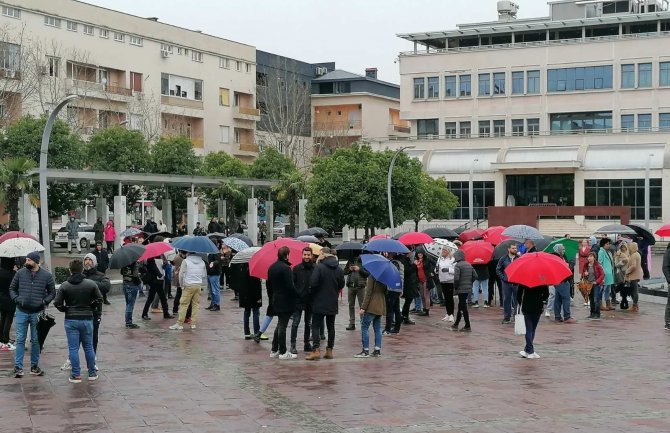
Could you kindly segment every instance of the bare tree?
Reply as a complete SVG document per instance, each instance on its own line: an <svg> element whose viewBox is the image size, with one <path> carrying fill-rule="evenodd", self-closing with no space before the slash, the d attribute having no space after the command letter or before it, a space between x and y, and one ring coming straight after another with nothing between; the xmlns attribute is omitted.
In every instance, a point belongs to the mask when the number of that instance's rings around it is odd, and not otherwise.
<svg viewBox="0 0 670 433"><path fill-rule="evenodd" d="M329 122L316 122L313 126L312 132L314 143L314 156L321 157L329 155L338 148L345 147L349 147L353 144L361 141L362 137L359 135L351 135L352 126L349 122L335 121Z"/></svg>
<svg viewBox="0 0 670 433"><path fill-rule="evenodd" d="M18 28L8 25L0 27L0 126L5 126L20 117L24 107L37 91L37 87L33 74L29 73L32 68L32 56L27 44L28 40L25 26Z"/></svg>

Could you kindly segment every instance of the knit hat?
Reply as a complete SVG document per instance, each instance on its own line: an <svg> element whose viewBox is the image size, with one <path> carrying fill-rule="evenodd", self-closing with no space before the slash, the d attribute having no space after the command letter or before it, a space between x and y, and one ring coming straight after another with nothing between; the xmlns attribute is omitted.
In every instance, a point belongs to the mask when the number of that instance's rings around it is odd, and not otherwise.
<svg viewBox="0 0 670 433"><path fill-rule="evenodd" d="M564 253L565 249L565 246L562 244L555 244L553 248L554 252L560 254Z"/></svg>
<svg viewBox="0 0 670 433"><path fill-rule="evenodd" d="M93 267L96 268L97 266L97 259L95 255L91 253L89 253L85 255L84 260L89 259L93 262Z"/></svg>
<svg viewBox="0 0 670 433"><path fill-rule="evenodd" d="M40 263L40 257L39 253L35 252L31 252L27 254L26 258L38 264Z"/></svg>

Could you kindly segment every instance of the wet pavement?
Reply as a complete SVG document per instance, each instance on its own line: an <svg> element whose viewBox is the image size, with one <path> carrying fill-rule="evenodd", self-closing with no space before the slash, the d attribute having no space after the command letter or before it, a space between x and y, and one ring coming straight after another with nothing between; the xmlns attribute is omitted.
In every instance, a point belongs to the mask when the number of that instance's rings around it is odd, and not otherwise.
<svg viewBox="0 0 670 433"><path fill-rule="evenodd" d="M502 313L498 307L471 311L473 333L453 333L440 319L443 313L435 306L430 317L416 317L416 326L403 326L399 335L383 338L382 359L353 359L360 350L360 331L344 331L347 321L346 297L340 302L334 360L304 361L302 352L297 360L282 361L269 358L270 342L245 341L242 336L241 313L226 290L221 313L202 312L198 329L180 332L166 330L173 322L153 313L153 321L141 323L139 303L134 311L142 329L126 330L123 326L123 297L113 296L103 315L99 353L100 380L91 383L69 384L66 373L59 370L67 355L61 312L53 311L58 323L50 334L40 363L47 376L12 378L13 354L0 353L0 432L362 432L468 432L528 433L533 432L670 432L670 374L667 367L670 350L670 332L663 330L663 305L646 296L639 313L608 312L599 323L583 320L589 313L575 298L577 325L553 324L543 317L536 337L536 349L543 359L527 360L519 357L524 338L513 336L513 326L500 324Z"/></svg>

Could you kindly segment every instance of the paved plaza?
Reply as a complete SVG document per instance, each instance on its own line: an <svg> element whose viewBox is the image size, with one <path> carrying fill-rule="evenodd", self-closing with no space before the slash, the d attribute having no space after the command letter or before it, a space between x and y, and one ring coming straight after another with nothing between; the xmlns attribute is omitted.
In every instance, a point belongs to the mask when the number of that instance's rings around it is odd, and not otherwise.
<svg viewBox="0 0 670 433"><path fill-rule="evenodd" d="M513 336L513 326L502 326L499 307L472 311L472 334L450 332L436 307L430 317L419 317L415 326L403 326L400 335L384 338L381 359L355 359L351 356L360 350L360 332L346 332L346 299L340 302L334 360L304 361L302 352L297 360L282 361L269 358L270 342L245 341L242 337L241 312L230 300L231 293L226 290L221 313L202 312L198 330L178 332L166 330L169 322L156 314L138 330L126 330L122 325L123 297L113 296L103 315L99 353L100 380L92 383L70 384L66 373L59 370L67 355L62 314L54 310L58 323L50 335L40 363L47 376L12 378L13 354L0 353L1 432L356 432L601 432L670 432L669 382L668 363L670 333L663 330L663 305L646 296L639 313L608 312L599 323L583 320L589 313L579 302L575 315L581 322L575 325L553 324L543 317L535 344L541 360L526 360L517 356L524 338Z"/></svg>

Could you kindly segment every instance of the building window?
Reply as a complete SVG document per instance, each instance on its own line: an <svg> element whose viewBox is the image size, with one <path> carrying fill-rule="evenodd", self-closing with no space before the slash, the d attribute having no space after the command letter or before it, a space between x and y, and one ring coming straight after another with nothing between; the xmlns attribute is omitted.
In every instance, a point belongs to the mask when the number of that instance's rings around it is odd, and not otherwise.
<svg viewBox="0 0 670 433"><path fill-rule="evenodd" d="M102 29L102 27L99 31L99 37L104 38L109 38L109 31L106 29Z"/></svg>
<svg viewBox="0 0 670 433"><path fill-rule="evenodd" d="M501 73L494 73L493 76L493 93L497 95L505 95L505 90L506 80L505 73L503 72Z"/></svg>
<svg viewBox="0 0 670 433"><path fill-rule="evenodd" d="M439 133L438 128L438 119L418 119L417 122L417 138L422 139L430 139L437 138Z"/></svg>
<svg viewBox="0 0 670 433"><path fill-rule="evenodd" d="M20 65L21 57L21 45L13 44L5 42L0 42L0 69L7 71L16 71L20 70L21 64ZM14 78L13 76L9 76L5 71L5 78Z"/></svg>
<svg viewBox="0 0 670 433"><path fill-rule="evenodd" d="M131 90L134 92L142 92L143 86L143 75L142 73L132 72L131 70L130 75L130 82Z"/></svg>
<svg viewBox="0 0 670 433"><path fill-rule="evenodd" d="M471 134L471 122L469 121L464 121L459 123L461 124L459 125L460 129L460 138L470 138Z"/></svg>
<svg viewBox="0 0 670 433"><path fill-rule="evenodd" d="M512 135L515 136L523 136L524 134L524 119L512 119Z"/></svg>
<svg viewBox="0 0 670 433"><path fill-rule="evenodd" d="M87 35L93 36L94 34L94 26L88 25L84 25L83 33Z"/></svg>
<svg viewBox="0 0 670 433"><path fill-rule="evenodd" d="M488 120L480 120L478 124L479 126L479 137L482 138L486 137L490 137L491 130L490 121Z"/></svg>
<svg viewBox="0 0 670 433"><path fill-rule="evenodd" d="M241 63L243 62L239 61L236 61L236 71L241 71Z"/></svg>
<svg viewBox="0 0 670 433"><path fill-rule="evenodd" d="M161 43L161 51L166 52L172 54L173 52L173 45Z"/></svg>
<svg viewBox="0 0 670 433"><path fill-rule="evenodd" d="M660 86L670 86L670 62L662 62L660 63L659 72L659 82Z"/></svg>
<svg viewBox="0 0 670 433"><path fill-rule="evenodd" d="M425 96L425 79L423 78L414 78L413 82L414 84L414 99L423 99Z"/></svg>
<svg viewBox="0 0 670 433"><path fill-rule="evenodd" d="M445 122L445 134L446 138L450 138L452 139L457 137L457 129L456 122Z"/></svg>
<svg viewBox="0 0 670 433"><path fill-rule="evenodd" d="M549 69L547 75L547 88L548 92L567 92L600 89L612 89L613 85L613 69L611 65L600 66L554 69Z"/></svg>
<svg viewBox="0 0 670 433"><path fill-rule="evenodd" d="M638 114L638 131L651 131L651 114Z"/></svg>
<svg viewBox="0 0 670 433"><path fill-rule="evenodd" d="M527 76L527 94L540 94L540 70L535 70L533 71L528 71Z"/></svg>
<svg viewBox="0 0 670 433"><path fill-rule="evenodd" d="M622 64L621 67L621 89L631 88L635 88L635 64Z"/></svg>
<svg viewBox="0 0 670 433"><path fill-rule="evenodd" d="M491 181L473 181L473 213L474 211L473 219L477 219L482 220L487 218L487 206L495 206L495 182ZM459 206L453 212L452 219L468 220L470 218L469 213L469 182L465 181L459 182L448 182L448 188L458 199Z"/></svg>
<svg viewBox="0 0 670 433"><path fill-rule="evenodd" d="M203 82L200 80L195 80L194 83L194 99L200 101L202 101L203 97L203 92L202 94L203 86Z"/></svg>
<svg viewBox="0 0 670 433"><path fill-rule="evenodd" d="M2 6L2 14L5 16L13 18L20 19L21 15L21 10L16 8L6 6Z"/></svg>
<svg viewBox="0 0 670 433"><path fill-rule="evenodd" d="M230 69L230 59L225 57L220 57L219 60L219 67L222 68L226 69Z"/></svg>
<svg viewBox="0 0 670 433"><path fill-rule="evenodd" d="M631 219L644 220L645 196L645 179L587 179L585 182L585 206L631 206ZM650 218L654 220L659 220L662 216L662 205L661 201L662 189L662 179L653 177L650 181Z"/></svg>
<svg viewBox="0 0 670 433"><path fill-rule="evenodd" d="M70 31L77 32L78 26L76 22L71 21L67 21L66 23L66 27L68 31Z"/></svg>
<svg viewBox="0 0 670 433"><path fill-rule="evenodd" d="M522 71L515 71L517 72L512 72L512 83L513 85L512 94L523 94L524 92L524 72Z"/></svg>
<svg viewBox="0 0 670 433"><path fill-rule="evenodd" d="M338 94L344 94L351 93L351 83L349 82L334 82L333 85L333 93Z"/></svg>
<svg viewBox="0 0 670 433"><path fill-rule="evenodd" d="M44 19L44 24L48 26L59 28L60 28L61 24L61 20L55 17L49 16L45 16Z"/></svg>
<svg viewBox="0 0 670 433"><path fill-rule="evenodd" d="M479 91L478 95L481 97L482 96L489 96L490 94L490 74L479 74Z"/></svg>
<svg viewBox="0 0 670 433"><path fill-rule="evenodd" d="M557 133L584 132L609 132L612 128L612 112L583 112L579 113L568 113L550 114L551 133Z"/></svg>
<svg viewBox="0 0 670 433"><path fill-rule="evenodd" d="M114 32L114 40L118 42L125 42L125 34L117 32Z"/></svg>
<svg viewBox="0 0 670 433"><path fill-rule="evenodd" d="M644 88L651 87L652 83L652 63L639 63L638 66L638 88Z"/></svg>
<svg viewBox="0 0 670 433"><path fill-rule="evenodd" d="M430 99L435 99L439 98L439 77L428 77L427 80L427 98Z"/></svg>
<svg viewBox="0 0 670 433"><path fill-rule="evenodd" d="M461 75L459 76L460 86L460 96L463 97L467 96L471 96L471 75Z"/></svg>
<svg viewBox="0 0 670 433"><path fill-rule="evenodd" d="M60 65L60 58L47 56L47 66L46 64L47 74L51 77L59 77Z"/></svg>
<svg viewBox="0 0 670 433"><path fill-rule="evenodd" d="M222 106L230 106L230 93L229 89L223 88L219 88L219 105Z"/></svg>
<svg viewBox="0 0 670 433"><path fill-rule="evenodd" d="M224 144L228 144L229 142L229 138L230 130L229 126L224 126L220 125L220 143Z"/></svg>
<svg viewBox="0 0 670 433"><path fill-rule="evenodd" d="M494 136L496 137L500 137L505 136L505 120L494 120L493 123L493 128Z"/></svg>
<svg viewBox="0 0 670 433"><path fill-rule="evenodd" d="M246 63L245 66L246 69L246 73L250 73L251 71L251 65L250 63Z"/></svg>
<svg viewBox="0 0 670 433"><path fill-rule="evenodd" d="M143 39L139 37L130 35L132 36L129 36L129 43L132 45L138 46L142 46L143 44Z"/></svg>
<svg viewBox="0 0 670 433"><path fill-rule="evenodd" d="M528 135L539 135L540 131L540 119L538 118L528 118L526 122L527 129L528 133Z"/></svg>
<svg viewBox="0 0 670 433"><path fill-rule="evenodd" d="M456 83L456 76L445 76L444 81L445 79L445 98L453 98L457 96Z"/></svg>
<svg viewBox="0 0 670 433"><path fill-rule="evenodd" d="M659 129L662 130L669 130L670 128L670 113L660 113L659 116Z"/></svg>
<svg viewBox="0 0 670 433"><path fill-rule="evenodd" d="M621 115L621 131L624 132L630 132L634 131L635 116L632 114L629 114L625 115Z"/></svg>
<svg viewBox="0 0 670 433"><path fill-rule="evenodd" d="M192 50L192 55L191 53L192 61L201 62L203 61L203 56L202 52Z"/></svg>

